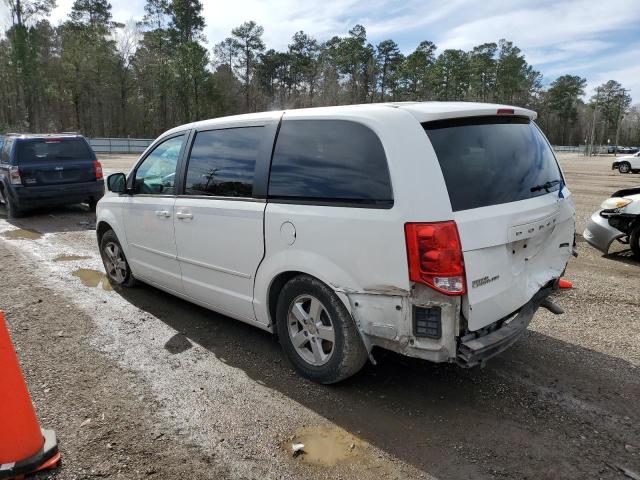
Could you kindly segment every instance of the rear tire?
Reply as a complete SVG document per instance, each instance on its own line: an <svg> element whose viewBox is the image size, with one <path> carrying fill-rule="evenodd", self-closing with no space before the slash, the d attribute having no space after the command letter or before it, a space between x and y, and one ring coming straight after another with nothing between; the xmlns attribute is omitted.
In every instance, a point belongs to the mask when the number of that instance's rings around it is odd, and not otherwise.
<svg viewBox="0 0 640 480"><path fill-rule="evenodd" d="M629 244L633 254L638 259L640 259L640 225L637 225L631 233L629 237Z"/></svg>
<svg viewBox="0 0 640 480"><path fill-rule="evenodd" d="M12 200L10 194L5 194L3 189L3 195L6 212L8 218L18 218L22 217L24 213L22 209L16 204L15 200Z"/></svg>
<svg viewBox="0 0 640 480"><path fill-rule="evenodd" d="M91 197L93 198L88 199L87 203L91 212L96 212L97 200L94 199L96 198Z"/></svg>
<svg viewBox="0 0 640 480"><path fill-rule="evenodd" d="M627 162L623 162L618 165L619 172L624 174L629 173L631 169L631 165Z"/></svg>
<svg viewBox="0 0 640 480"><path fill-rule="evenodd" d="M100 241L100 252L109 283L115 286L134 287L137 283L132 273L119 240L113 230L108 230L103 235Z"/></svg>
<svg viewBox="0 0 640 480"><path fill-rule="evenodd" d="M369 355L353 320L344 305L332 290L316 278L306 275L298 275L285 284L279 295L276 312L277 331L283 350L300 374L309 379L322 384L336 383L349 377L361 370Z"/></svg>

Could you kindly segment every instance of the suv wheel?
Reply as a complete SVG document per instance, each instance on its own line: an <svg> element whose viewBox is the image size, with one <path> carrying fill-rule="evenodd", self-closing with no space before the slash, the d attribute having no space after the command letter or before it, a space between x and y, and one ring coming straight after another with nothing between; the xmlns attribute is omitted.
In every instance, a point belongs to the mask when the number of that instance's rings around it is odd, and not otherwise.
<svg viewBox="0 0 640 480"><path fill-rule="evenodd" d="M89 207L90 212L94 212L96 211L97 201L94 197L92 197L88 199L87 203Z"/></svg>
<svg viewBox="0 0 640 480"><path fill-rule="evenodd" d="M109 282L113 285L131 287L135 285L135 281L123 251L122 247L113 230L108 230L102 237L100 244L100 253Z"/></svg>
<svg viewBox="0 0 640 480"><path fill-rule="evenodd" d="M640 260L640 224L631 232L629 239L629 244L632 251L636 258Z"/></svg>
<svg viewBox="0 0 640 480"><path fill-rule="evenodd" d="M15 200L12 200L10 194L5 194L4 189L2 192L2 196L6 212L7 218L18 218L22 216L23 212L16 204Z"/></svg>
<svg viewBox="0 0 640 480"><path fill-rule="evenodd" d="M318 280L307 275L299 275L290 280L283 288L278 299L276 314L277 330L285 354L302 375L316 382L327 384L338 382L358 372L367 360L368 354L349 312L331 289Z"/></svg>
<svg viewBox="0 0 640 480"><path fill-rule="evenodd" d="M627 162L622 162L619 166L618 168L620 173L629 173L631 169L630 166L631 165Z"/></svg>

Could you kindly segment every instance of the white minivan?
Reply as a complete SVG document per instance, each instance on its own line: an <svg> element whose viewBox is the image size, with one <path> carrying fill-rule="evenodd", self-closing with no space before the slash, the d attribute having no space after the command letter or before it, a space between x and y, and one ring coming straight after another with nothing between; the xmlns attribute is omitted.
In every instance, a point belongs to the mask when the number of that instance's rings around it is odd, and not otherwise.
<svg viewBox="0 0 640 480"><path fill-rule="evenodd" d="M115 174L108 177L108 192L97 207L97 239L110 283L129 287L137 279L197 304L277 334L288 358L303 375L321 383L337 382L359 371L375 346L436 362L454 362L463 367L478 365L509 347L525 330L539 306L562 313L547 297L554 291L574 250L575 213L572 198L551 148L534 121L536 113L522 108L478 103L413 102L316 108L259 113L202 121L178 127L161 135L143 154L129 175Z"/></svg>

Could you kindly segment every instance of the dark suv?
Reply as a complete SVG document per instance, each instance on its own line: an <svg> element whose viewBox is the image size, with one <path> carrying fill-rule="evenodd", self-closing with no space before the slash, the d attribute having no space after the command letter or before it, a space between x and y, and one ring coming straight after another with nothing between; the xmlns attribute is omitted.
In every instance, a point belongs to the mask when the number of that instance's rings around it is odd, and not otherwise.
<svg viewBox="0 0 640 480"><path fill-rule="evenodd" d="M5 206L9 217L19 217L27 208L87 202L92 211L98 201L104 194L104 185L102 167L86 139L80 135L74 134L10 134L5 137L0 156L0 200Z"/></svg>

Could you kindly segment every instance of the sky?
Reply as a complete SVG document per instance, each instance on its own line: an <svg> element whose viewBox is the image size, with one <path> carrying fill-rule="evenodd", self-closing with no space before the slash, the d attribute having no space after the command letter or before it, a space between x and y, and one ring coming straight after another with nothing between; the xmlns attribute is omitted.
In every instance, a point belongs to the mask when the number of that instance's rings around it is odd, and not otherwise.
<svg viewBox="0 0 640 480"><path fill-rule="evenodd" d="M206 24L205 33L209 47L229 36L231 29L248 20L253 20L264 27L264 39L268 48L285 49L294 33L302 29L322 41L336 35L344 36L354 24L365 25L369 41L375 44L390 37L397 42L404 53L411 53L422 39L433 41L441 51L446 48L469 49L484 42L497 42L501 37L510 40L522 50L528 62L541 72L547 85L562 74L578 75L587 79L587 97L593 94L595 87L613 78L629 90L635 104L640 102L640 0L322 0L244 0L220 1L202 0ZM144 0L111 0L114 19L123 23L143 16ZM57 0L58 6L52 13L51 19L54 24L65 19L74 0Z"/></svg>

